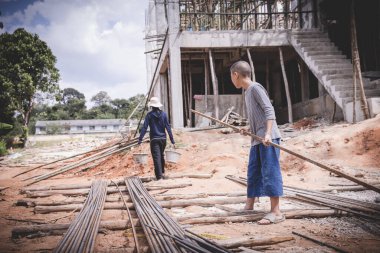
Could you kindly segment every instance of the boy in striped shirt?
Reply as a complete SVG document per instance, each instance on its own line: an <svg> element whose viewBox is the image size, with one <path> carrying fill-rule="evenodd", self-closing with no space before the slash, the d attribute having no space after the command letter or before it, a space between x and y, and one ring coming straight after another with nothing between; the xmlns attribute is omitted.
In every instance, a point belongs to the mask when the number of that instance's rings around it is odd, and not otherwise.
<svg viewBox="0 0 380 253"><path fill-rule="evenodd" d="M244 210L253 210L254 206L255 197L261 197L266 196L270 197L271 207L271 211L260 220L257 224L264 225L281 222L285 220L285 216L281 212L279 206L280 198L283 194L283 187L281 171L279 163L279 157L280 149L269 145L271 142L279 144L281 136L277 126L274 109L270 101L267 93L263 86L258 83L251 80L251 69L249 64L244 61L238 61L232 65L230 69L232 82L236 88L243 88L245 92L246 107L251 133L264 139L262 143L252 137L247 176L247 198Z"/></svg>

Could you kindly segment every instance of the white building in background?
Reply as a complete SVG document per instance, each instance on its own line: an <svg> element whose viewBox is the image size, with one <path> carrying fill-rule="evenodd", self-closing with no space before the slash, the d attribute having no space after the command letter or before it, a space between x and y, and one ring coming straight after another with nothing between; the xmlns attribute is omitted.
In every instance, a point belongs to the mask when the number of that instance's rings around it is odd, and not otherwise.
<svg viewBox="0 0 380 253"><path fill-rule="evenodd" d="M107 133L118 132L124 127L126 123L126 119L94 119L90 120L67 120L45 121L36 121L36 135L51 134L73 134L96 133Z"/></svg>

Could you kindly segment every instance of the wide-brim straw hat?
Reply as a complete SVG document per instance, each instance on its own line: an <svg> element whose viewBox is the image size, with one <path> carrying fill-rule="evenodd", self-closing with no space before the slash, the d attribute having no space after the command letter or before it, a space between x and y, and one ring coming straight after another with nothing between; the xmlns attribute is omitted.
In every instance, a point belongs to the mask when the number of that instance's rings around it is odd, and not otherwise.
<svg viewBox="0 0 380 253"><path fill-rule="evenodd" d="M151 107L156 107L158 108L163 106L160 102L158 98L156 97L152 97L148 103L148 106Z"/></svg>

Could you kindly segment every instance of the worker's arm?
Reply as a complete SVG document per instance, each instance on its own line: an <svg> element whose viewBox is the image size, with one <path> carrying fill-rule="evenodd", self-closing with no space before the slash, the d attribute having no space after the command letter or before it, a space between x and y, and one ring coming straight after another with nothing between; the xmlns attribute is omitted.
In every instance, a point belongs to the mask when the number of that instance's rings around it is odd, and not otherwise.
<svg viewBox="0 0 380 253"><path fill-rule="evenodd" d="M273 122L273 120L267 120L266 132L265 135L263 143L265 146L269 146L269 142L270 143L272 139L271 137Z"/></svg>
<svg viewBox="0 0 380 253"><path fill-rule="evenodd" d="M167 117L166 113L164 113L164 119L165 127L169 135L170 140L173 145L175 144L175 143L171 129L171 127Z"/></svg>
<svg viewBox="0 0 380 253"><path fill-rule="evenodd" d="M271 141L271 138L273 122L276 118L274 110L267 93L262 87L257 87L256 92L253 93L253 95L260 106L264 112L266 120L266 130L264 138L263 143L267 147Z"/></svg>
<svg viewBox="0 0 380 253"><path fill-rule="evenodd" d="M138 144L141 144L142 140L144 137L146 132L149 125L149 117L147 114L146 117L145 117L143 126L141 130L138 142Z"/></svg>

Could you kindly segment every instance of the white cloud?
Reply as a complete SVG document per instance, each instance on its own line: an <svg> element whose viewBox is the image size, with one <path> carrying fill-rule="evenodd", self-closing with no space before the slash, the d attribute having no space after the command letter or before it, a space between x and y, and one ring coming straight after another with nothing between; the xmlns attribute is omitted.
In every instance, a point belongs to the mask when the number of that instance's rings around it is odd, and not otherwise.
<svg viewBox="0 0 380 253"><path fill-rule="evenodd" d="M34 2L25 9L3 18L6 29L11 32L18 27L24 27L29 31L37 34L49 45L57 59L57 65L61 74L61 88L72 87L85 94L88 100L96 93L101 90L107 91L112 98L127 98L147 91L143 34L144 24L144 10L147 5L147 0L90 0L86 1L76 0L46 0L42 2Z"/></svg>

